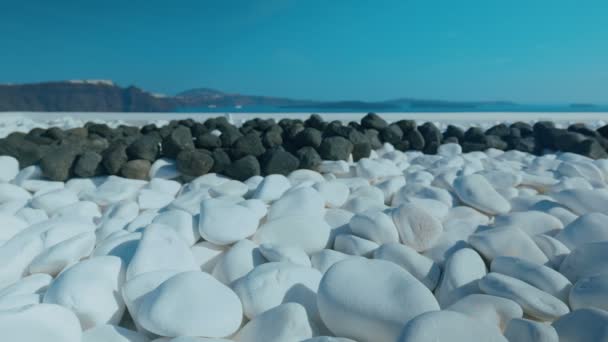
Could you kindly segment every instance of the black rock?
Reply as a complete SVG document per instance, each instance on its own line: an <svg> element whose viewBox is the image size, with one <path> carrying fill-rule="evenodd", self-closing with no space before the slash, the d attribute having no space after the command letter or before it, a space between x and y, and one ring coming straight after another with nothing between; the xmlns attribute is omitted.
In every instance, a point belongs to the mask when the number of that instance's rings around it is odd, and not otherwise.
<svg viewBox="0 0 608 342"><path fill-rule="evenodd" d="M321 157L325 160L347 160L349 156L353 150L353 145L350 141L343 137L337 136L333 137L324 138L319 148L319 153Z"/></svg>
<svg viewBox="0 0 608 342"><path fill-rule="evenodd" d="M240 181L244 181L254 176L260 175L260 165L258 161L253 155L248 155L244 157L234 161L225 169L225 173L227 176Z"/></svg>
<svg viewBox="0 0 608 342"><path fill-rule="evenodd" d="M148 178L149 173L151 166L151 162L147 160L140 159L136 160L132 160L127 162L121 168L120 173L123 177L131 179L137 179L144 180Z"/></svg>
<svg viewBox="0 0 608 342"><path fill-rule="evenodd" d="M195 141L195 146L198 148L212 150L222 145L221 139L217 136L213 134L209 133L204 133L202 134L197 136L196 140Z"/></svg>
<svg viewBox="0 0 608 342"><path fill-rule="evenodd" d="M21 168L24 168L33 165L39 161L43 154L43 148L36 144L21 137L12 135L4 139L0 139L0 155L6 155L11 156L17 159Z"/></svg>
<svg viewBox="0 0 608 342"><path fill-rule="evenodd" d="M597 131L602 137L607 138L608 138L608 125L605 125L597 129Z"/></svg>
<svg viewBox="0 0 608 342"><path fill-rule="evenodd" d="M202 123L198 122L195 122L191 128L190 126L191 133L193 137L198 137L206 133L209 133L209 129Z"/></svg>
<svg viewBox="0 0 608 342"><path fill-rule="evenodd" d="M504 137L510 135L510 127L504 124L498 124L486 130L485 134L488 135L492 135L500 137Z"/></svg>
<svg viewBox="0 0 608 342"><path fill-rule="evenodd" d="M69 179L72 166L78 154L78 150L72 146L60 146L51 149L49 152L44 154L40 161L40 166L43 176L53 181L65 181Z"/></svg>
<svg viewBox="0 0 608 342"><path fill-rule="evenodd" d="M568 131L574 132L590 137L595 138L599 136L599 133L592 129L591 129L584 124L582 123L575 123L577 124L573 124L568 127Z"/></svg>
<svg viewBox="0 0 608 342"><path fill-rule="evenodd" d="M171 134L162 141L162 152L164 156L175 159L180 152L187 150L192 150L195 148L192 137L190 129L187 127L180 125L171 132Z"/></svg>
<svg viewBox="0 0 608 342"><path fill-rule="evenodd" d="M515 138L522 138L521 130L519 128L513 127L509 127L510 131L508 137Z"/></svg>
<svg viewBox="0 0 608 342"><path fill-rule="evenodd" d="M456 138L457 142L463 142L464 140L464 130L459 127L452 125L448 125L443 135L444 140L445 140L449 138Z"/></svg>
<svg viewBox="0 0 608 342"><path fill-rule="evenodd" d="M141 133L145 135L146 134L148 134L152 132L158 131L158 127L154 124L146 124L148 125L144 125L140 130Z"/></svg>
<svg viewBox="0 0 608 342"><path fill-rule="evenodd" d="M379 138L379 133L377 130L373 129L366 129L362 132L367 138L369 142L371 145L372 149L378 149L382 147L382 143Z"/></svg>
<svg viewBox="0 0 608 342"><path fill-rule="evenodd" d="M75 128L68 129L64 131L65 134L64 138L66 137L81 140L83 140L87 138L89 134L88 129L84 127L73 127ZM137 128L134 129L138 132L136 133L139 134Z"/></svg>
<svg viewBox="0 0 608 342"><path fill-rule="evenodd" d="M312 147L317 148L321 145L322 139L322 132L315 128L309 128L306 128L297 134L294 140L295 145L299 148L307 146L311 146Z"/></svg>
<svg viewBox="0 0 608 342"><path fill-rule="evenodd" d="M324 128L326 124L319 114L312 114L308 119L304 121L304 125L307 127L314 128L320 131L322 131Z"/></svg>
<svg viewBox="0 0 608 342"><path fill-rule="evenodd" d="M533 135L533 128L530 124L522 122L516 122L512 124L511 123L510 128L517 128L520 132L521 136L525 138Z"/></svg>
<svg viewBox="0 0 608 342"><path fill-rule="evenodd" d="M63 130L57 127L50 127L41 135L43 136L52 139L56 141L62 140L64 138L65 134Z"/></svg>
<svg viewBox="0 0 608 342"><path fill-rule="evenodd" d="M367 158L370 156L372 149L371 144L368 142L361 142L363 143L358 143L353 145L352 155L354 161L358 161L363 158Z"/></svg>
<svg viewBox="0 0 608 342"><path fill-rule="evenodd" d="M295 142L296 136L305 129L304 125L299 123L294 123L288 126L284 127L283 128L283 140L286 141Z"/></svg>
<svg viewBox="0 0 608 342"><path fill-rule="evenodd" d="M485 145L487 140L486 136L484 132L481 128L477 127L469 127L471 128L467 129L464 135L464 141L467 142L481 144Z"/></svg>
<svg viewBox="0 0 608 342"><path fill-rule="evenodd" d="M594 139L585 139L574 147L574 149L572 152L580 154L588 157L593 159L608 158L608 154L605 148L604 148Z"/></svg>
<svg viewBox="0 0 608 342"><path fill-rule="evenodd" d="M404 140L407 140L409 144L409 148L415 150L421 151L424 149L425 143L424 137L422 136L421 132L416 129L406 132L404 135Z"/></svg>
<svg viewBox="0 0 608 342"><path fill-rule="evenodd" d="M212 168L214 164L214 160L211 152L204 150L185 150L179 153L176 160L177 165L177 169L182 173L189 176L197 177L208 173Z"/></svg>
<svg viewBox="0 0 608 342"><path fill-rule="evenodd" d="M162 139L165 139L169 137L175 128L176 127L168 126L170 125L166 125L159 128L158 132Z"/></svg>
<svg viewBox="0 0 608 342"><path fill-rule="evenodd" d="M442 133L432 122L427 122L422 125L418 127L418 129L422 135L425 141L425 145L422 151L427 154L436 154L439 146L440 146L442 138Z"/></svg>
<svg viewBox="0 0 608 342"><path fill-rule="evenodd" d="M85 126L88 130L89 134L96 134L109 140L112 140L115 135L114 131L107 125L105 124L100 124L94 123L88 122L90 123L85 124Z"/></svg>
<svg viewBox="0 0 608 342"><path fill-rule="evenodd" d="M391 124L381 130L380 131L380 140L394 145L395 144L401 141L403 137L403 132L399 126L395 124Z"/></svg>
<svg viewBox="0 0 608 342"><path fill-rule="evenodd" d="M416 122L415 120L400 120L394 123L395 124L401 129L404 134L411 131L416 130L417 127Z"/></svg>
<svg viewBox="0 0 608 342"><path fill-rule="evenodd" d="M533 134L539 147L544 148L555 149L555 137L561 133L555 127L554 123L549 121L540 121L535 123L533 127ZM523 131L522 132L520 128L523 137Z"/></svg>
<svg viewBox="0 0 608 342"><path fill-rule="evenodd" d="M232 162L229 155L224 149L220 148L216 148L211 154L212 157L214 161L213 168L212 166L211 172L218 173L222 173L231 163Z"/></svg>
<svg viewBox="0 0 608 342"><path fill-rule="evenodd" d="M375 113L369 113L361 119L361 125L365 128L370 128L375 129L379 131L387 126L388 126L387 122Z"/></svg>
<svg viewBox="0 0 608 342"><path fill-rule="evenodd" d="M352 121L348 123L348 127L350 127L358 131L362 131L364 129L359 122Z"/></svg>
<svg viewBox="0 0 608 342"><path fill-rule="evenodd" d="M127 150L127 154L130 160L135 160L140 159L147 160L153 163L158 157L160 141L156 136L152 135L143 135L128 146Z"/></svg>
<svg viewBox="0 0 608 342"><path fill-rule="evenodd" d="M119 141L114 143L107 149L103 152L102 157L102 164L106 171L110 175L117 175L122 167L128 160L128 156L126 152L127 145L123 141Z"/></svg>
<svg viewBox="0 0 608 342"><path fill-rule="evenodd" d="M265 151L262 141L259 136L255 133L248 133L248 134L238 138L233 145L231 151L231 155L233 159L239 159L245 156L250 155L257 157L261 156Z"/></svg>
<svg viewBox="0 0 608 342"><path fill-rule="evenodd" d="M461 142L462 151L466 153L470 152L479 151L483 151L487 149L487 147L485 143L478 143L466 141L462 143Z"/></svg>
<svg viewBox="0 0 608 342"><path fill-rule="evenodd" d="M242 135L241 133L236 127L232 126L223 126L220 130L222 134L220 135L220 139L222 143L222 147L228 148L232 146Z"/></svg>
<svg viewBox="0 0 608 342"><path fill-rule="evenodd" d="M545 145L544 147L550 148L554 147L556 149L560 151L577 153L578 145L588 138L581 134L560 129L554 129L550 131L553 141L551 147Z"/></svg>
<svg viewBox="0 0 608 342"><path fill-rule="evenodd" d="M282 130L274 129L271 128L264 132L263 136L262 137L262 142L264 146L264 147L269 148L277 147L282 145L283 143L282 134ZM276 126L274 127L278 127L280 126Z"/></svg>
<svg viewBox="0 0 608 342"><path fill-rule="evenodd" d="M451 136L449 137L444 137L443 142L445 144L452 143L459 144L459 141L457 137Z"/></svg>
<svg viewBox="0 0 608 342"><path fill-rule="evenodd" d="M292 154L280 148L269 150L264 153L264 155L260 158L261 170L263 175L278 174L287 175L291 172L295 170L299 167L300 162L298 158Z"/></svg>
<svg viewBox="0 0 608 342"><path fill-rule="evenodd" d="M191 118L187 118L187 119L180 120L179 119L178 124L186 127L191 128L195 125L195 121Z"/></svg>
<svg viewBox="0 0 608 342"><path fill-rule="evenodd" d="M506 139L508 139L509 148L528 153L536 153L537 148L535 139L532 137L523 138L510 136Z"/></svg>
<svg viewBox="0 0 608 342"><path fill-rule="evenodd" d="M500 150L507 150L509 145L508 144L508 143L501 139L501 137L495 135L489 134L490 135L486 135L486 144L487 148L492 148Z"/></svg>
<svg viewBox="0 0 608 342"><path fill-rule="evenodd" d="M308 146L300 149L296 152L296 155L299 160L299 168L314 170L317 170L320 165L322 161L321 157L313 147Z"/></svg>
<svg viewBox="0 0 608 342"><path fill-rule="evenodd" d="M325 129L323 133L323 137L342 136L340 137L348 138L349 134L354 130L352 127L342 125L342 122L341 122L337 120L329 123Z"/></svg>
<svg viewBox="0 0 608 342"><path fill-rule="evenodd" d="M79 177L86 178L101 175L103 170L101 166L102 157L99 153L92 151L86 151L79 156L74 165L74 174Z"/></svg>

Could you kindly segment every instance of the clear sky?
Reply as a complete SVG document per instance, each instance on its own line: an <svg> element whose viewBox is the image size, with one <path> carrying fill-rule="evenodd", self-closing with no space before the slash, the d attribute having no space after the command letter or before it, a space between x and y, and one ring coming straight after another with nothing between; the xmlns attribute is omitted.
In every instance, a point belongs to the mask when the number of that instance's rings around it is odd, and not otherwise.
<svg viewBox="0 0 608 342"><path fill-rule="evenodd" d="M511 100L530 103L587 102L608 104L608 0L602 0L219 0L215 1L195 0L0 0L0 84L71 79L111 79L124 86L132 84L151 91L172 94L195 87L209 87L231 92L327 100L377 100L400 97L458 100Z"/></svg>

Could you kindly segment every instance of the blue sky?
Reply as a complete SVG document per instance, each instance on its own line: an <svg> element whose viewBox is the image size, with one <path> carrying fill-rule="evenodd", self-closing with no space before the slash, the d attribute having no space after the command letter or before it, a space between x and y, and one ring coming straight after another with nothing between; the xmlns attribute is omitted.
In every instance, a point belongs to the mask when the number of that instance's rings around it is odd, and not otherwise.
<svg viewBox="0 0 608 342"><path fill-rule="evenodd" d="M194 87L210 87L232 92L329 100L348 99L375 100L403 97L461 100L512 100L525 103L608 102L608 0L389 0L383 1L333 0L220 0L216 1L194 0L103 0L30 0L10 1L0 1L0 84L69 79L111 79L122 85L133 84L152 91L171 94Z"/></svg>

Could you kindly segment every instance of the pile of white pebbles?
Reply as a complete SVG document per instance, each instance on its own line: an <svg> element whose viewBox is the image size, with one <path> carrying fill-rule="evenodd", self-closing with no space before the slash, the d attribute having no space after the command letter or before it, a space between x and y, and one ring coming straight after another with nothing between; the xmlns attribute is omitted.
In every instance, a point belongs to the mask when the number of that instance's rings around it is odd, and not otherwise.
<svg viewBox="0 0 608 342"><path fill-rule="evenodd" d="M150 172L150 181L130 180L115 176L54 182L42 179L38 165L21 169L13 157L0 157L0 340L60 342L220 342L375 342L608 341L608 160L594 160L570 153L535 156L516 151L492 150L462 154L459 144L442 144L437 155L398 151L388 144L358 162L324 161L319 171L298 170L288 175L255 176L243 183L210 173L184 185L172 180L179 175L172 161L156 160Z"/></svg>

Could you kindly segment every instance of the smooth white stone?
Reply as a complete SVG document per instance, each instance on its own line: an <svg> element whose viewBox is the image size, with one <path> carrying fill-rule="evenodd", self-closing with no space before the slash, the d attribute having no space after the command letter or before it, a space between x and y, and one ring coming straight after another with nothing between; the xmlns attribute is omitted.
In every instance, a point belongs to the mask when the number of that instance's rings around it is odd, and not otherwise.
<svg viewBox="0 0 608 342"><path fill-rule="evenodd" d="M516 172L510 171L491 170L489 171L483 171L478 174L482 175L495 189L504 188L510 188L517 187L521 183L522 179L521 174Z"/></svg>
<svg viewBox="0 0 608 342"><path fill-rule="evenodd" d="M533 263L519 258L502 256L494 259L491 264L491 271L519 279L559 299L565 303L568 303L568 297L572 284L568 279L558 272L546 266Z"/></svg>
<svg viewBox="0 0 608 342"><path fill-rule="evenodd" d="M110 237L98 243L92 253L92 256L110 255L119 257L127 267L128 267L137 249L143 233L138 232L134 233L130 233Z"/></svg>
<svg viewBox="0 0 608 342"><path fill-rule="evenodd" d="M1 289L16 282L27 275L27 268L34 258L44 250L44 242L40 233L35 232L31 233L27 232L28 229L14 237L0 246L0 265L4 265L0 269L0 289Z"/></svg>
<svg viewBox="0 0 608 342"><path fill-rule="evenodd" d="M596 212L582 215L562 230L555 238L563 243L567 248L573 249L585 243L594 242L608 241L608 215Z"/></svg>
<svg viewBox="0 0 608 342"><path fill-rule="evenodd" d="M263 256L270 262L288 262L293 264L302 266L311 267L310 257L301 249L296 247L291 247L269 244L263 244L258 247Z"/></svg>
<svg viewBox="0 0 608 342"><path fill-rule="evenodd" d="M564 226L566 226L575 220L578 216L569 210L565 208L556 202L550 201L540 201L533 205L529 210L536 210L545 212L555 217L561 221Z"/></svg>
<svg viewBox="0 0 608 342"><path fill-rule="evenodd" d="M28 226L48 220L48 216L44 210L25 207L16 212L15 216L27 222Z"/></svg>
<svg viewBox="0 0 608 342"><path fill-rule="evenodd" d="M8 156L0 156L0 182L10 182L16 177L19 172L19 165L18 161L14 157Z"/></svg>
<svg viewBox="0 0 608 342"><path fill-rule="evenodd" d="M15 200L13 201L5 202L1 204L0 205L0 213L6 214L9 215L16 215L16 213L24 208L25 208L29 201L25 200Z"/></svg>
<svg viewBox="0 0 608 342"><path fill-rule="evenodd" d="M462 153L462 149L460 145L456 143L446 143L448 144L443 144L438 147L438 152L437 150L438 155L440 155L446 157L451 157L460 155Z"/></svg>
<svg viewBox="0 0 608 342"><path fill-rule="evenodd" d="M28 268L29 273L45 273L54 277L69 265L79 261L84 258L89 256L93 250L96 241L94 232L87 232L75 236L59 243L47 249L32 260Z"/></svg>
<svg viewBox="0 0 608 342"><path fill-rule="evenodd" d="M49 215L58 209L78 202L79 200L77 196L73 191L66 189L60 189L58 190L54 190L39 196L33 197L31 202L31 206L36 209L40 209L45 210Z"/></svg>
<svg viewBox="0 0 608 342"><path fill-rule="evenodd" d="M246 184L248 188L248 192L247 193L244 197L249 198L251 198L254 194L260 184L261 184L265 177L264 177L257 175L258 176L253 176L247 179L244 183L245 184Z"/></svg>
<svg viewBox="0 0 608 342"><path fill-rule="evenodd" d="M309 187L305 187L287 192L278 200L271 205L268 212L267 219L269 221L284 217L297 215L300 216L322 216L325 205L325 201L321 195L314 189Z"/></svg>
<svg viewBox="0 0 608 342"><path fill-rule="evenodd" d="M384 204L390 204L393 200L396 193L405 185L406 181L404 176L396 176L387 179L381 182L374 185L384 193Z"/></svg>
<svg viewBox="0 0 608 342"><path fill-rule="evenodd" d="M217 263L221 255L224 251L224 247L215 245L207 241L202 241L190 247L193 254L197 264L199 264L202 271L209 273L213 272L213 269Z"/></svg>
<svg viewBox="0 0 608 342"><path fill-rule="evenodd" d="M515 227L495 227L482 232L476 233L470 236L468 242L488 260L490 261L499 256L509 256L518 257L539 264L544 264L548 262L548 258L533 241L531 237L520 229Z"/></svg>
<svg viewBox="0 0 608 342"><path fill-rule="evenodd" d="M40 304L42 301L42 295L38 294L25 294L23 295L9 296L0 298L0 311L4 311L22 308L28 306Z"/></svg>
<svg viewBox="0 0 608 342"><path fill-rule="evenodd" d="M291 182L284 175L277 174L265 176L254 192L252 198L261 200L267 203L270 203L279 199L285 192L291 188Z"/></svg>
<svg viewBox="0 0 608 342"><path fill-rule="evenodd" d="M538 203L546 201L554 201L554 198L544 195L536 195L532 196L517 196L510 199L509 200L511 204L511 212L517 212L533 210L531 209L539 204Z"/></svg>
<svg viewBox="0 0 608 342"><path fill-rule="evenodd" d="M34 193L32 197L37 197L56 190L60 190L64 189L65 185L63 182L56 181L38 180L29 180L22 183L22 187L27 190Z"/></svg>
<svg viewBox="0 0 608 342"><path fill-rule="evenodd" d="M312 254L310 259L312 267L316 268L318 270L323 274L332 266L336 263L343 260L347 259L353 256L330 249L324 249L320 251Z"/></svg>
<svg viewBox="0 0 608 342"><path fill-rule="evenodd" d="M77 317L69 310L59 305L45 304L40 304L4 311L0 311L0 331L2 331L2 339L6 341L22 341L67 342L81 342L82 331Z"/></svg>
<svg viewBox="0 0 608 342"><path fill-rule="evenodd" d="M113 256L101 256L79 262L62 272L49 286L44 296L44 302L61 305L73 311L77 316L84 331L85 330L103 324L119 324L125 309L125 304L122 297L117 295L124 283L125 275L124 266L121 259Z"/></svg>
<svg viewBox="0 0 608 342"><path fill-rule="evenodd" d="M152 178L148 184L143 188L152 190L169 195L170 196L175 197L181 188L181 184L177 181L164 179L160 178Z"/></svg>
<svg viewBox="0 0 608 342"><path fill-rule="evenodd" d="M98 218L102 217L102 215L99 207L96 203L88 201L80 201L73 204L60 208L53 212L51 218L57 218L72 217L76 216L89 219L92 221Z"/></svg>
<svg viewBox="0 0 608 342"><path fill-rule="evenodd" d="M349 174L350 170L348 162L341 160L336 161L322 161L317 170L321 173L331 173L337 175L344 175Z"/></svg>
<svg viewBox="0 0 608 342"><path fill-rule="evenodd" d="M529 235L534 236L534 235L543 234L553 235L561 231L564 227L561 221L550 215L540 211L528 211L524 212L515 212L504 215L496 216L494 223L497 226L511 226L519 228Z"/></svg>
<svg viewBox="0 0 608 342"><path fill-rule="evenodd" d="M382 260L368 260L361 258L351 258L335 264L325 273L321 281L317 297L317 302L322 319L325 324L334 334L361 342L384 341L396 341L405 322L425 312L439 310L439 306L432 294L424 285L406 271L393 263Z"/></svg>
<svg viewBox="0 0 608 342"><path fill-rule="evenodd" d="M22 232L25 233L34 233L41 234L44 242L44 248L48 248L54 245L78 235L84 233L95 231L95 225L88 220L84 220L76 217L75 218L50 219L33 226L31 226Z"/></svg>
<svg viewBox="0 0 608 342"><path fill-rule="evenodd" d="M288 178L292 185L293 186L306 181L311 181L315 183L324 181L323 176L319 172L311 170L305 169L299 169L294 171L289 174Z"/></svg>
<svg viewBox="0 0 608 342"><path fill-rule="evenodd" d="M520 185L527 186L536 189L540 192L546 192L554 185L558 182L558 180L549 175L537 175L526 172L522 172L522 180Z"/></svg>
<svg viewBox="0 0 608 342"><path fill-rule="evenodd" d="M429 172L422 170L418 171L416 171L410 172L406 174L406 183L410 184L417 183L424 185L430 185L434 178L434 176ZM415 170L411 168L410 168L409 170Z"/></svg>
<svg viewBox="0 0 608 342"><path fill-rule="evenodd" d="M574 284L569 295L569 303L572 309L575 310L585 308L596 308L608 311L608 273L598 275L589 277L581 278Z"/></svg>
<svg viewBox="0 0 608 342"><path fill-rule="evenodd" d="M343 205L342 209L347 210L354 213L361 213L368 210L383 210L387 208L383 201L373 198L365 196L362 197L353 196Z"/></svg>
<svg viewBox="0 0 608 342"><path fill-rule="evenodd" d="M322 275L319 271L313 268L291 264L286 262L270 262L256 267L245 276L234 282L232 287L241 300L245 316L252 319L258 315L281 304L291 302L297 303L303 306L312 320L320 321L317 306L316 295Z"/></svg>
<svg viewBox="0 0 608 342"><path fill-rule="evenodd" d="M236 203L238 204L247 208L248 208L254 212L258 221L262 220L266 215L268 211L267 205L262 201L258 199L249 199Z"/></svg>
<svg viewBox="0 0 608 342"><path fill-rule="evenodd" d="M340 234L351 233L349 223L355 213L342 209L328 209L325 214L324 219L330 226L330 236L326 248L333 248L335 237Z"/></svg>
<svg viewBox="0 0 608 342"><path fill-rule="evenodd" d="M560 342L589 342L604 341L608 340L608 332L605 327L608 326L608 311L597 309L589 308L583 309L575 310L568 314L561 317L552 323L559 337Z"/></svg>
<svg viewBox="0 0 608 342"><path fill-rule="evenodd" d="M188 244L173 230L163 225L153 224L143 231L143 236L131 261L127 268L126 279L129 280L140 274L148 272L160 270L191 271L200 269L196 262Z"/></svg>
<svg viewBox="0 0 608 342"><path fill-rule="evenodd" d="M503 198L482 175L476 174L457 177L454 182L454 189L459 198L465 203L476 209L488 214L494 215L499 214L504 214L510 211L511 207L510 203Z"/></svg>
<svg viewBox="0 0 608 342"><path fill-rule="evenodd" d="M469 221L474 223L478 225L489 224L489 217L482 213L470 207L466 206L457 206L449 209L447 216L443 220L444 223L449 223L450 221L461 220Z"/></svg>
<svg viewBox="0 0 608 342"><path fill-rule="evenodd" d="M167 158L159 158L152 164L148 175L150 179L156 178L167 179L173 179L179 177L181 174L177 169L175 161Z"/></svg>
<svg viewBox="0 0 608 342"><path fill-rule="evenodd" d="M82 342L148 342L149 338L144 334L114 325L101 325L84 332L82 336Z"/></svg>
<svg viewBox="0 0 608 342"><path fill-rule="evenodd" d="M410 273L426 286L429 290L433 291L438 284L441 274L441 270L438 264L437 264L430 259L424 256L419 254L413 249L405 245L397 243L388 243L382 245L374 251L373 255L374 259L380 259L392 262L398 265Z"/></svg>
<svg viewBox="0 0 608 342"><path fill-rule="evenodd" d="M218 185L213 186L209 189L211 195L215 197L222 196L236 196L240 197L245 195L249 189L247 185L239 181L233 180L229 180Z"/></svg>
<svg viewBox="0 0 608 342"><path fill-rule="evenodd" d="M543 291L516 278L493 272L491 272L481 279L478 284L480 289L484 292L491 295L507 298L517 302L523 309L524 313L537 319L543 321L552 321L563 315L567 314L570 310L566 304L555 297Z"/></svg>
<svg viewBox="0 0 608 342"><path fill-rule="evenodd" d="M553 197L561 204L570 209L575 213L581 215L593 212L599 212L604 214L608 214L608 190L602 189L596 189L592 190L584 189L569 189L553 194Z"/></svg>
<svg viewBox="0 0 608 342"><path fill-rule="evenodd" d="M424 313L409 321L405 326L397 342L434 342L439 341L462 342L478 341L491 342L508 342L499 329L492 325L486 324L461 313L452 311L438 311Z"/></svg>
<svg viewBox="0 0 608 342"><path fill-rule="evenodd" d="M181 194L166 208L171 209L177 209L185 211L192 215L196 215L200 213L200 206L202 201L211 198L211 197L207 189L201 189L199 190L192 190Z"/></svg>
<svg viewBox="0 0 608 342"><path fill-rule="evenodd" d="M405 244L420 252L430 248L436 242L443 231L442 223L436 218L427 213L424 209L412 204L405 204L397 208L392 213L392 218L398 231L401 241Z"/></svg>
<svg viewBox="0 0 608 342"><path fill-rule="evenodd" d="M178 274L168 279L143 297L136 316L139 322L145 329L158 335L171 337L182 336L223 337L233 334L241 324L243 312L241 304L236 294L229 288L218 281L209 274L199 271L193 271Z"/></svg>
<svg viewBox="0 0 608 342"><path fill-rule="evenodd" d="M418 207L423 209L429 214L441 221L446 217L449 211L449 207L442 202L437 200L425 198L409 197L402 204L411 204Z"/></svg>
<svg viewBox="0 0 608 342"><path fill-rule="evenodd" d="M501 196L507 200L520 196L520 192L518 189L514 188L497 188L496 190Z"/></svg>
<svg viewBox="0 0 608 342"><path fill-rule="evenodd" d="M120 201L109 206L104 213L101 219L98 227L96 231L96 236L100 242L115 232L123 229L139 215L140 209L137 202L128 200L130 201Z"/></svg>
<svg viewBox="0 0 608 342"><path fill-rule="evenodd" d="M137 198L137 202L142 210L149 209L159 209L164 207L170 204L174 200L174 196L154 190L147 189L143 189L138 192Z"/></svg>
<svg viewBox="0 0 608 342"><path fill-rule="evenodd" d="M569 255L565 257L559 268L559 272L568 278L572 283L576 283L581 278L608 273L608 263L605 261L608 260L608 241L606 242L596 242L583 244L571 251Z"/></svg>
<svg viewBox="0 0 608 342"><path fill-rule="evenodd" d="M179 273L175 271L154 271L142 274L126 282L122 288L120 293L133 320L135 326L138 331L150 333L139 324L138 313L139 308L145 296L151 292L168 279Z"/></svg>
<svg viewBox="0 0 608 342"><path fill-rule="evenodd" d="M564 162L557 168L557 172L561 175L567 177L580 177L589 181L593 186L598 187L602 187L605 185L605 181L603 173L598 167L591 162L582 161L578 162Z"/></svg>
<svg viewBox="0 0 608 342"><path fill-rule="evenodd" d="M533 237L534 241L541 250L547 256L548 260L545 265L550 267L554 269L558 269L562 262L565 257L570 253L570 249L569 249L562 243L558 240L548 235L541 234Z"/></svg>
<svg viewBox="0 0 608 342"><path fill-rule="evenodd" d="M25 168L21 169L14 179L13 182L17 185L21 187L24 181L31 179L40 179L44 176L42 176L42 171L39 165L32 165Z"/></svg>
<svg viewBox="0 0 608 342"><path fill-rule="evenodd" d="M348 224L351 232L355 235L368 240L373 241L379 244L395 242L399 242L399 235L391 216L381 211L371 210L353 216Z"/></svg>
<svg viewBox="0 0 608 342"><path fill-rule="evenodd" d="M152 223L166 225L176 232L179 236L183 238L187 245L191 246L195 244L200 238L199 228L195 218L187 212L179 209L171 209L162 212L152 220Z"/></svg>
<svg viewBox="0 0 608 342"><path fill-rule="evenodd" d="M218 186L231 180L230 178L216 173L209 173L198 177L190 182L190 186L195 188L206 187L211 187Z"/></svg>
<svg viewBox="0 0 608 342"><path fill-rule="evenodd" d="M234 340L238 342L274 342L301 341L313 336L313 330L309 322L305 309L300 305L296 303L286 303L275 307L257 316L250 321L235 335Z"/></svg>
<svg viewBox="0 0 608 342"><path fill-rule="evenodd" d="M569 189L586 189L590 190L594 188L587 180L581 177L575 177L571 178L565 178L561 180L550 188L550 192L555 193Z"/></svg>
<svg viewBox="0 0 608 342"><path fill-rule="evenodd" d="M487 272L485 264L480 256L473 250L469 248L463 248L453 253L446 261L440 282L435 291L436 298L440 306L444 308L465 297L472 294L481 293L478 284L479 279L485 276Z"/></svg>
<svg viewBox="0 0 608 342"><path fill-rule="evenodd" d="M206 199L201 204L199 223L198 229L200 234L204 239L217 245L228 245L251 236L256 232L259 222L256 213L250 209L241 205L228 203L224 201L215 199Z"/></svg>
<svg viewBox="0 0 608 342"><path fill-rule="evenodd" d="M87 195L83 199L92 201L102 206L105 206L125 200L133 200L141 188L147 184L146 181L122 178L115 176L109 176L106 181L97 188L95 192Z"/></svg>
<svg viewBox="0 0 608 342"><path fill-rule="evenodd" d="M467 241L470 235L475 232L479 225L474 222L466 220L454 220L444 222L444 232L430 249L425 250L422 254L439 264L443 265L448 258L457 251L464 248L472 248Z"/></svg>
<svg viewBox="0 0 608 342"><path fill-rule="evenodd" d="M34 274L25 277L13 284L4 288L0 289L0 298L5 298L13 296L27 295L36 294L40 294L44 293L53 279L52 277L46 274Z"/></svg>
<svg viewBox="0 0 608 342"><path fill-rule="evenodd" d="M154 219L159 215L159 209L149 209L139 212L138 216L134 219L125 227L124 231L131 232L140 232L144 230L148 225L152 223Z"/></svg>
<svg viewBox="0 0 608 342"><path fill-rule="evenodd" d="M195 337L185 336L182 336L171 339L167 338L158 339L151 342L234 342L231 340L224 339L218 338L213 338Z"/></svg>
<svg viewBox="0 0 608 342"><path fill-rule="evenodd" d="M356 175L359 177L363 177L372 181L382 179L389 177L400 175L401 171L390 161L386 159L378 159L374 160L369 158L362 158L356 163L355 168Z"/></svg>
<svg viewBox="0 0 608 342"><path fill-rule="evenodd" d="M325 206L329 208L338 208L345 204L350 194L350 189L343 183L336 181L329 181L327 182L316 183L314 187L323 198L325 202Z"/></svg>
<svg viewBox="0 0 608 342"><path fill-rule="evenodd" d="M78 198L82 198L87 196L91 193L95 191L99 183L98 180L102 177L95 177L93 178L73 178L69 180L65 184L65 188L70 190L77 194Z"/></svg>
<svg viewBox="0 0 608 342"><path fill-rule="evenodd" d="M322 336L319 336L308 339L301 341L304 342L356 342L356 341L346 338L338 337Z"/></svg>
<svg viewBox="0 0 608 342"><path fill-rule="evenodd" d="M559 342L559 337L555 329L551 325L544 323L521 318L514 318L508 323L503 335L510 341L525 342Z"/></svg>
<svg viewBox="0 0 608 342"><path fill-rule="evenodd" d="M505 298L482 294L471 294L459 300L446 308L444 310L456 311L494 326L498 327L501 331L505 330L507 323L513 319L523 318L523 310L517 303L509 299Z"/></svg>
<svg viewBox="0 0 608 342"><path fill-rule="evenodd" d="M336 236L334 244L334 248L336 251L351 255L358 256L371 257L375 249L379 247L378 243L350 234L340 234Z"/></svg>
<svg viewBox="0 0 608 342"><path fill-rule="evenodd" d="M6 213L0 213L0 227L2 227L0 230L0 240L5 240L5 241L9 240L18 233L22 231L30 225L25 221L14 215L4 214Z"/></svg>
<svg viewBox="0 0 608 342"><path fill-rule="evenodd" d="M318 216L294 216L292 215L270 220L258 228L253 240L260 244L267 243L302 248L308 255L325 248L330 237L330 228L323 218Z"/></svg>
<svg viewBox="0 0 608 342"><path fill-rule="evenodd" d="M227 285L244 276L257 266L266 262L257 245L249 240L245 239L236 243L232 247L222 254L212 272L213 276L221 282Z"/></svg>

